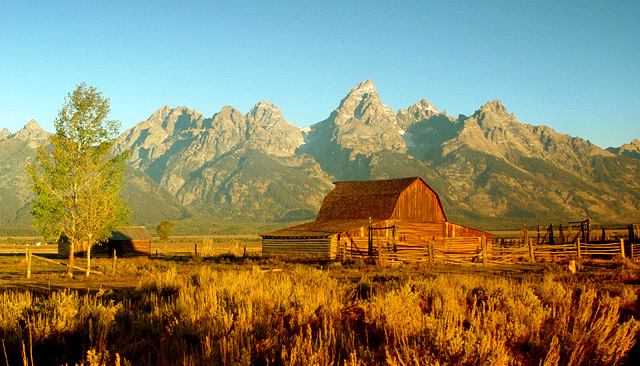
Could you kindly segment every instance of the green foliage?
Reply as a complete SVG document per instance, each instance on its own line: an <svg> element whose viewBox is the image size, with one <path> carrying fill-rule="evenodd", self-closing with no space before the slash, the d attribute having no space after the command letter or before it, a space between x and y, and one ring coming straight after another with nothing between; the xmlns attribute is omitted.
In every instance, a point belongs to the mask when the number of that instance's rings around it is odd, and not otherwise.
<svg viewBox="0 0 640 366"><path fill-rule="evenodd" d="M171 231L174 226L174 223L170 221L162 221L158 226L156 230L158 235L162 240L166 240L169 238L170 234Z"/></svg>
<svg viewBox="0 0 640 366"><path fill-rule="evenodd" d="M90 246L94 243L100 243L108 238L113 228L124 221L130 215L125 201L119 195L124 172L126 155L110 155L109 151L115 140L119 127L119 122L106 119L110 110L109 101L93 88L83 83L69 94L55 121L56 132L50 139L50 148L40 147L36 156L36 162L26 167L31 180L31 186L35 195L31 202L34 228L43 236L56 238L62 235L66 236L73 245L82 242Z"/></svg>

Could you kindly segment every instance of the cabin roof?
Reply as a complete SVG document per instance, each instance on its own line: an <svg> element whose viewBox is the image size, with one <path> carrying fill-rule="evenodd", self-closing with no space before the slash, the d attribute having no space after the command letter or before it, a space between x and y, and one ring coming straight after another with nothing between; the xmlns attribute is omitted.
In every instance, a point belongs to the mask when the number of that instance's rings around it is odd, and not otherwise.
<svg viewBox="0 0 640 366"><path fill-rule="evenodd" d="M326 196L318 213L316 220L321 221L336 220L371 219L386 220L392 217L401 193L418 179L435 194L440 208L446 221L439 196L428 185L421 177L410 177L408 178L368 181L350 181L334 182L335 188Z"/></svg>
<svg viewBox="0 0 640 366"><path fill-rule="evenodd" d="M120 227L113 230L111 235L110 240L150 240L151 236L144 226L132 226L128 227Z"/></svg>
<svg viewBox="0 0 640 366"><path fill-rule="evenodd" d="M260 235L263 237L297 237L312 237L316 238L320 237L324 238L341 233L368 226L369 224L369 220L359 219L354 220L340 220L314 221L275 231Z"/></svg>

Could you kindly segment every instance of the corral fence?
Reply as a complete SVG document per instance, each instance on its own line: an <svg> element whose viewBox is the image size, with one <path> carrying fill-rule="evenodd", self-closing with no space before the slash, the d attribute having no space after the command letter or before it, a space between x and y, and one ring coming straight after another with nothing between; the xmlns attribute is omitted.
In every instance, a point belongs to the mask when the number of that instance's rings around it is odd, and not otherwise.
<svg viewBox="0 0 640 366"><path fill-rule="evenodd" d="M448 263L457 264L469 262L470 263L482 263L487 264L490 257L490 247L485 237L466 237L442 238L438 241L434 235L430 237L420 237L421 241L423 245L405 245L401 242L393 245L382 245L374 247L373 257L383 264L411 262L414 263Z"/></svg>
<svg viewBox="0 0 640 366"><path fill-rule="evenodd" d="M534 238L529 238L526 244L503 246L502 239L496 239L497 243L492 246L487 245L486 238L481 237L458 240L446 240L438 243L434 240L428 240L423 248L412 247L410 251L398 247L396 252L382 248L374 253L374 257L383 263L407 262L430 263L456 263L503 264L523 262L533 262L543 260L554 260L569 259L627 257L634 260L640 260L640 242L627 243L624 238L617 242L595 243L583 243L579 240L574 244L536 244Z"/></svg>
<svg viewBox="0 0 640 366"><path fill-rule="evenodd" d="M541 227L537 234L530 232L524 226L520 235L515 237L495 238L491 244L485 237L443 238L421 237L422 245L414 245L404 248L401 243L390 245L374 245L373 257L381 263L416 262L421 263L458 263L503 264L549 260L596 258L609 259L617 257L629 258L635 261L640 260L640 224L602 228L594 226L586 220L581 222L573 222L566 226L552 225Z"/></svg>
<svg viewBox="0 0 640 366"><path fill-rule="evenodd" d="M533 235L524 226L519 236L515 237L497 238L493 254L496 260L502 260L506 262L527 260L531 261L544 260L595 258L625 257L635 261L640 259L640 224L620 225L593 225L588 219L580 222L570 222L566 225L561 224L544 226L538 226L537 235Z"/></svg>

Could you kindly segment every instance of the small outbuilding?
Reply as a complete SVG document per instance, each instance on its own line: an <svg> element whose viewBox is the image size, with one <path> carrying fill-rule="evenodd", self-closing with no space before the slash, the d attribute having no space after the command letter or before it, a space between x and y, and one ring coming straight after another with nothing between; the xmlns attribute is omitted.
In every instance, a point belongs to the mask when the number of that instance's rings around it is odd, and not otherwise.
<svg viewBox="0 0 640 366"><path fill-rule="evenodd" d="M315 221L267 233L261 235L263 255L300 255L332 260L342 260L352 258L372 258L397 260L413 262L434 258L434 252L447 253L480 253L481 246L489 247L493 244L494 234L448 222L439 197L420 176L410 178L370 181L355 181L335 182L335 187L325 198Z"/></svg>
<svg viewBox="0 0 640 366"><path fill-rule="evenodd" d="M144 226L131 226L117 228L113 230L111 235L107 242L100 245L95 245L92 247L91 254L92 257L112 257L115 249L116 256L121 257L146 256L150 255L150 248L151 236ZM70 246L68 240L59 240L58 247L58 255L68 257ZM86 245L78 245L75 249L75 256L86 256Z"/></svg>

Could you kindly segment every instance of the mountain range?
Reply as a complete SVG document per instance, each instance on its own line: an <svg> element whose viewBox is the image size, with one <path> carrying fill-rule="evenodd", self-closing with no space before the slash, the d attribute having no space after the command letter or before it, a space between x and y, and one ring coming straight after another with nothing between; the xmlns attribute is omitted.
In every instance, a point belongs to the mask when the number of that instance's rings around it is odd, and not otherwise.
<svg viewBox="0 0 640 366"><path fill-rule="evenodd" d="M603 149L581 138L558 133L549 127L521 123L499 100L489 101L470 116L451 116L435 107L425 99L397 112L382 103L372 80L355 85L325 120L303 128L297 127L285 119L278 107L267 101L258 102L246 115L228 105L209 118L187 107L163 107L119 136L113 148L114 153L131 151L124 194L133 208L132 223L152 226L163 220L201 224L200 231L206 231L207 223L283 223L313 219L326 193L333 188L332 181L377 179L420 176L439 194L449 220L485 229L514 228L522 224L544 224L589 218L602 223L640 222L640 141L636 139L620 147ZM3 207L0 227L29 227L29 193L24 166L33 159L36 148L47 141L50 134L40 128L35 121L31 121L21 130L12 134L5 129L0 134L0 201Z"/></svg>

